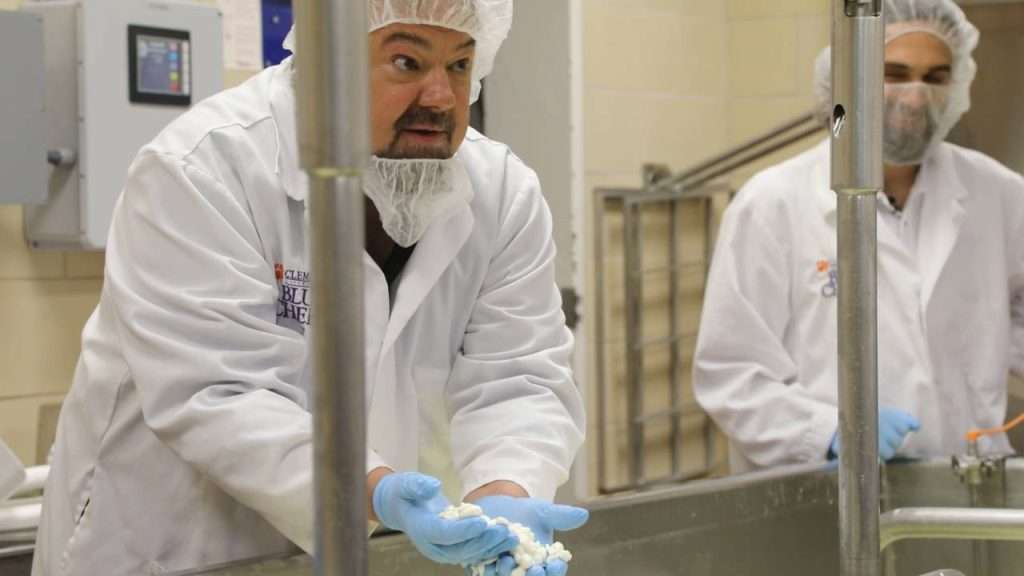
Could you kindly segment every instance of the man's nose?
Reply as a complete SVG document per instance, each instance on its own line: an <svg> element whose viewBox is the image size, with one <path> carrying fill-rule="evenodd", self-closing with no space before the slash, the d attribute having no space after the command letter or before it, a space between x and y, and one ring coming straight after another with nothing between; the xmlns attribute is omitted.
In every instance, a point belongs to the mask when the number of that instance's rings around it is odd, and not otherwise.
<svg viewBox="0 0 1024 576"><path fill-rule="evenodd" d="M444 68L436 67L424 79L424 84L419 101L420 106L441 111L446 111L454 108L456 100L451 78Z"/></svg>
<svg viewBox="0 0 1024 576"><path fill-rule="evenodd" d="M916 107L922 107L927 105L930 97L927 88L917 86L907 90L903 95L902 99L905 104Z"/></svg>

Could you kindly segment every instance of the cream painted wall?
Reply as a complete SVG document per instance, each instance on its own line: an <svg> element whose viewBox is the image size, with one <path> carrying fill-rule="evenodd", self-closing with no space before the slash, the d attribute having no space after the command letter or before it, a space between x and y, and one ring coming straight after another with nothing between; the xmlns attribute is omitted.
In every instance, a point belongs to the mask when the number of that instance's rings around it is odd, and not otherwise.
<svg viewBox="0 0 1024 576"><path fill-rule="evenodd" d="M69 387L80 350L80 332L98 300L102 282L104 260L102 253L76 252L38 252L29 250L23 238L21 206L0 206L0 368L0 436L25 463L30 465L42 463L53 435L55 410ZM245 80L247 74L228 70L225 79L226 84L233 85ZM21 0L0 0L0 10L15 10L21 5ZM214 5L217 0L195 0Z"/></svg>
<svg viewBox="0 0 1024 576"><path fill-rule="evenodd" d="M739 144L805 112L813 106L812 90L814 62L819 53L830 41L830 4L821 0L728 0L728 46L729 89L728 139L731 146ZM822 139L823 135L774 155L737 173L731 181L738 187L757 171L812 145Z"/></svg>
<svg viewBox="0 0 1024 576"><path fill-rule="evenodd" d="M103 260L101 253L32 252L23 239L21 206L0 206L0 314L2 330L0 338L0 376L0 436L26 464L37 464L48 448L38 445L40 422L52 420L41 416L58 404L69 386L80 348L80 331L98 299L102 276ZM0 10L14 10L22 3L18 0L0 0ZM43 431L42 436L52 436L52 432Z"/></svg>
<svg viewBox="0 0 1024 576"><path fill-rule="evenodd" d="M699 0L587 0L583 2L584 58L584 139L586 215L594 214L593 190L598 187L639 187L643 163L658 162L679 170L723 149L729 143L729 37L727 5L723 2ZM608 439L604 456L610 485L625 481L627 419L625 412L621 217L613 213L609 217L607 253L602 256L608 275L604 286L597 286L594 276L594 231L592 218L588 218L584 264L588 284L584 292L585 318L605 317L607 342L597 345L592 322L587 322L590 374L595 375L600 361L604 364L610 408L605 415L597 415L596 382L588 382L590 489L596 490L598 430L603 425ZM682 210L679 217L685 231L680 259L691 266L681 279L681 325L692 336L679 346L682 359L680 391L689 397L689 361L699 312L703 280L703 211L697 205ZM648 413L664 408L669 396L668 349L650 355L644 375ZM657 321L648 323L648 337L665 334L668 299L667 283L662 279L650 279L650 292L645 291L645 307ZM662 475L668 471L668 427L667 421L651 426L646 435L650 477ZM703 464L703 417L684 421L684 468L691 470ZM650 217L646 248L651 262L666 260L668 215L663 211ZM604 290L607 305L603 311L594 308L596 290Z"/></svg>
<svg viewBox="0 0 1024 576"><path fill-rule="evenodd" d="M593 214L593 192L596 187L617 186L638 187L643 163L662 162L677 170L690 166L806 111L812 104L811 89L814 58L829 41L830 22L827 3L820 0L585 0L584 5L585 108L585 151L587 214ZM609 220L609 244L603 261L609 276L604 287L595 286L593 241L587 242L586 315L603 314L609 329L607 345L590 347L590 375L602 361L610 383L607 391L615 408L599 418L593 393L590 397L590 440L596 440L599 425L605 426L610 441L605 454L612 483L625 479L626 437L622 310L621 219L613 214ZM703 287L704 207L696 204L683 210L684 236L680 247L682 261L693 266L681 283L682 310L680 318L684 332L695 336L698 327ZM664 407L668 396L667 353L652 354L644 378L651 412ZM684 427L684 469L699 466L705 454L702 419L690 417ZM652 475L667 469L667 426L652 428L646 440ZM664 330L668 292L657 286L644 297L654 335ZM656 259L665 259L667 217L662 213L652 217L646 248ZM689 374L693 337L681 343L683 396L692 398ZM731 182L739 187L754 171L810 145L812 141L776 155L736 175ZM595 310L593 294L603 288L608 304L604 310ZM595 232L591 217L584 235L593 240ZM594 342L593 322L588 322L588 341ZM590 443L591 456L596 456L596 442ZM722 436L716 434L721 459Z"/></svg>

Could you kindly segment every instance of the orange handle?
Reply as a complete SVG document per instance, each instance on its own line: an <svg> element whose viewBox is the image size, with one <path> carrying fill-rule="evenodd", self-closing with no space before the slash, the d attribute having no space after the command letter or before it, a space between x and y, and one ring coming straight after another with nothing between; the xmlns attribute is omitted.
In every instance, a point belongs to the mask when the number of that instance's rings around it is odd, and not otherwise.
<svg viewBox="0 0 1024 576"><path fill-rule="evenodd" d="M967 435L968 442L977 442L977 440L984 436L994 435L1007 432L1021 424L1024 423L1024 414L1022 414L1015 419L1002 427L987 429L977 429L969 431Z"/></svg>

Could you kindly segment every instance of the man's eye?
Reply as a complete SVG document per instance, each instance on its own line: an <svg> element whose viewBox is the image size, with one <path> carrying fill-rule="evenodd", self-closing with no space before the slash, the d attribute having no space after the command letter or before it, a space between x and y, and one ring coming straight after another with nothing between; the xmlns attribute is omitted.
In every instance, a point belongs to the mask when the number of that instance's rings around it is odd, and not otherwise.
<svg viewBox="0 0 1024 576"><path fill-rule="evenodd" d="M466 59L460 60L451 65L450 68L453 72L462 73L467 73L471 68L471 59L467 58Z"/></svg>
<svg viewBox="0 0 1024 576"><path fill-rule="evenodd" d="M419 65L414 59L407 56L397 56L392 61L395 67L402 71L414 71L419 69Z"/></svg>
<svg viewBox="0 0 1024 576"><path fill-rule="evenodd" d="M924 78L924 81L929 84L938 85L948 85L951 81L950 74L942 72L944 73L938 73L930 74Z"/></svg>

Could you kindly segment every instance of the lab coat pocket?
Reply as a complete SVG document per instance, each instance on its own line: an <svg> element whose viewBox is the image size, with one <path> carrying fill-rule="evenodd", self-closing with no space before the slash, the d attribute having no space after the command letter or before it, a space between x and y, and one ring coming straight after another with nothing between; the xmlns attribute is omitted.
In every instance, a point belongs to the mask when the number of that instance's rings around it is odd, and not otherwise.
<svg viewBox="0 0 1024 576"><path fill-rule="evenodd" d="M73 574L77 564L77 550L84 547L88 548L88 542L91 533L90 512L92 501L92 491L94 472L92 472L78 501L79 503L74 511L72 533L66 544L61 560L60 573L65 575Z"/></svg>

